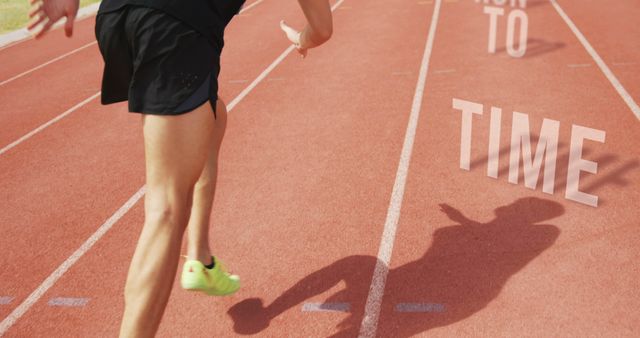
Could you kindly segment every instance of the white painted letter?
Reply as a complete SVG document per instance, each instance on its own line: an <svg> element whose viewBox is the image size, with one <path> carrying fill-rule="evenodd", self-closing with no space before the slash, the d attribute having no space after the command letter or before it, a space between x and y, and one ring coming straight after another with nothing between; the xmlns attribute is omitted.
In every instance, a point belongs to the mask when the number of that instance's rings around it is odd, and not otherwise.
<svg viewBox="0 0 640 338"><path fill-rule="evenodd" d="M519 58L525 55L527 46L528 22L528 16L524 11L517 9L510 11L508 18L507 36L506 48L509 55L513 57ZM516 27L515 26L516 19L520 19L520 33L518 49L514 48L515 44L514 37Z"/></svg>
<svg viewBox="0 0 640 338"><path fill-rule="evenodd" d="M488 50L489 53L495 53L496 45L497 23L497 17L503 15L504 11L502 8L485 6L484 9L484 13L490 15L489 39Z"/></svg>
<svg viewBox="0 0 640 338"><path fill-rule="evenodd" d="M501 114L502 110L496 107L492 107L491 109L489 145L488 153L487 174L489 177L498 178L499 154L499 148L501 128Z"/></svg>
<svg viewBox="0 0 640 338"><path fill-rule="evenodd" d="M542 125L535 155L532 163L530 139L529 122L528 115L516 112L513 112L511 146L509 176L509 183L518 184L518 180L520 157L520 150L522 144L525 186L531 189L535 189L538 179L543 155L545 159L545 168L544 175L543 192L553 194L555 178L555 172L559 131L559 122L554 120L544 119Z"/></svg>
<svg viewBox="0 0 640 338"><path fill-rule="evenodd" d="M567 181L565 197L574 201L588 205L597 208L598 196L585 193L578 190L579 185L580 171L586 171L596 175L597 172L597 163L592 161L582 159L583 140L587 139L599 142L604 143L606 134L604 131L589 128L576 125L572 125L572 129L570 153L567 177Z"/></svg>
<svg viewBox="0 0 640 338"><path fill-rule="evenodd" d="M520 0L519 2L519 6L522 8L526 8L527 0ZM517 0L511 0L511 7L516 7L516 4Z"/></svg>
<svg viewBox="0 0 640 338"><path fill-rule="evenodd" d="M472 128L472 114L477 114L482 115L483 111L483 105L476 103L459 99L453 98L453 108L458 109L462 111L461 135L460 166L461 169L470 170L471 136Z"/></svg>

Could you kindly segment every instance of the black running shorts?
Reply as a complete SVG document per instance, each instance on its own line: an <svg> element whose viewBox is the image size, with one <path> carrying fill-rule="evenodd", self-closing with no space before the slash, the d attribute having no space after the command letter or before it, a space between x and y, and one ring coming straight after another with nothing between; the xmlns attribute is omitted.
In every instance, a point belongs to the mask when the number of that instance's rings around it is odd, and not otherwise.
<svg viewBox="0 0 640 338"><path fill-rule="evenodd" d="M99 14L96 19L95 32L99 47L105 63L102 85L102 105L128 100L129 112L160 115L176 115L189 112L209 101L215 113L218 86L217 79L220 69L220 59L221 47L217 47L201 34L184 23L160 10L137 6L125 6L116 11Z"/></svg>

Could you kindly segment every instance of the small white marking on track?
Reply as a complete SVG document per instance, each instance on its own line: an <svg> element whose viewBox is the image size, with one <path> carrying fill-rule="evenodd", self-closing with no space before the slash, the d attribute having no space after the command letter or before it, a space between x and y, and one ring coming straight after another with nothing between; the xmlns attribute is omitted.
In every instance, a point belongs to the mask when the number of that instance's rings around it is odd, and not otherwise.
<svg viewBox="0 0 640 338"><path fill-rule="evenodd" d="M446 307L442 304L436 303L400 303L395 306L395 312L417 313L440 312L445 312Z"/></svg>
<svg viewBox="0 0 640 338"><path fill-rule="evenodd" d="M629 66L639 64L636 62L613 62L612 64L615 66Z"/></svg>
<svg viewBox="0 0 640 338"><path fill-rule="evenodd" d="M248 82L248 80L244 79L240 79L242 80L232 80L228 81L228 83L233 84L239 84Z"/></svg>
<svg viewBox="0 0 640 338"><path fill-rule="evenodd" d="M350 303L305 303L302 308L302 312L350 312Z"/></svg>
<svg viewBox="0 0 640 338"><path fill-rule="evenodd" d="M62 297L58 297L50 300L49 299L48 305L51 306L74 307L80 307L84 306L89 302L89 298L72 298Z"/></svg>
<svg viewBox="0 0 640 338"><path fill-rule="evenodd" d="M13 299L13 297L6 296L2 296L1 298L0 296L0 305L7 305L11 303Z"/></svg>
<svg viewBox="0 0 640 338"><path fill-rule="evenodd" d="M581 64L568 64L567 66L571 68L585 68L590 67L593 65L589 63L583 63Z"/></svg>
<svg viewBox="0 0 640 338"><path fill-rule="evenodd" d="M440 74L453 73L457 71L454 69L442 69L440 70L436 70L435 69L434 74Z"/></svg>

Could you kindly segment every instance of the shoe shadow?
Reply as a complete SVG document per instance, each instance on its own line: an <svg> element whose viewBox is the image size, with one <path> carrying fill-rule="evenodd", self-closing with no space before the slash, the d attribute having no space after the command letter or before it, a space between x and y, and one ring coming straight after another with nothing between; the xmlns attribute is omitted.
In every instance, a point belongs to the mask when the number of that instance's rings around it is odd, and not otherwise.
<svg viewBox="0 0 640 338"><path fill-rule="evenodd" d="M558 203L540 198L528 197L495 209L495 219L487 223L481 223L469 219L456 209L446 204L440 204L441 209L456 225L442 227L436 230L431 237L431 245L421 258L390 270L388 274L377 330L379 336L407 337L462 320L483 309L500 293L507 280L553 244L561 232L556 226L538 223L563 215L565 209ZM256 334L267 328L271 320L287 310L302 303L307 299L324 292L344 280L346 288L328 297L327 303L339 302L351 304L349 316L337 326L338 332L331 337L358 337L373 271L378 258L372 256L354 255L339 260L330 265L312 273L292 286L265 308L262 299L254 298L246 299L232 306L228 312L234 322L234 331L239 334ZM407 313L403 305L409 303L428 304L424 313Z"/></svg>

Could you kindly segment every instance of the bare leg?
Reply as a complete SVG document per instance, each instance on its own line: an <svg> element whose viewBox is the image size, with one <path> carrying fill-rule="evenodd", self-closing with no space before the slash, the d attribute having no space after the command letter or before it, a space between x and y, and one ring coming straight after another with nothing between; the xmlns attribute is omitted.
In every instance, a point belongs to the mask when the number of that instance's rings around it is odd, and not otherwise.
<svg viewBox="0 0 640 338"><path fill-rule="evenodd" d="M213 136L213 143L210 148L208 158L205 166L195 186L193 193L193 204L191 208L191 215L188 224L188 245L187 254L190 259L198 260L206 265L211 263L211 252L209 244L209 234L210 218L215 192L217 176L218 158L220 147L225 132L227 115L226 106L222 100L218 100L216 110L217 118Z"/></svg>
<svg viewBox="0 0 640 338"><path fill-rule="evenodd" d="M210 105L206 104L193 111L182 115L172 116L142 115L144 136L146 168L145 221L130 267L125 288L125 309L119 337L153 337L157 330L170 294L178 264L183 234L188 221L193 188L205 164L211 144L215 121Z"/></svg>

